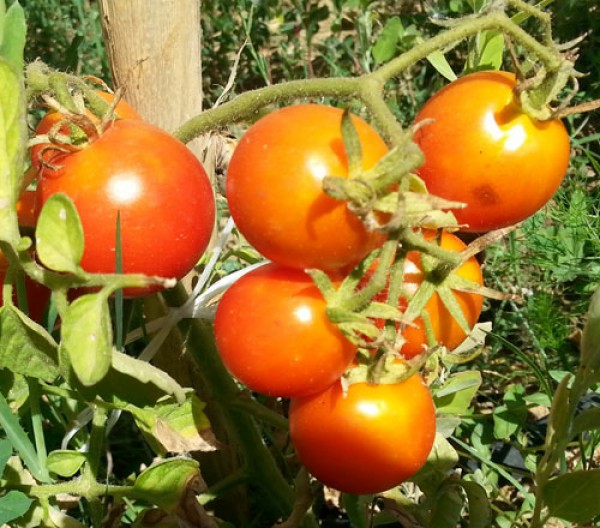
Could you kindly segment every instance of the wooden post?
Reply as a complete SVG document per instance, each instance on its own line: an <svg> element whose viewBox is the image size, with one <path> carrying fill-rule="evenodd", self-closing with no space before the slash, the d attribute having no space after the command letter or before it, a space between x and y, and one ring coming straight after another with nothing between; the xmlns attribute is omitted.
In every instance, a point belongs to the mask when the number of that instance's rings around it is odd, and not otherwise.
<svg viewBox="0 0 600 528"><path fill-rule="evenodd" d="M200 14L200 0L100 0L102 23L114 84L125 89L125 99L133 105L146 120L171 132L185 120L199 113L202 106L202 98Z"/></svg>

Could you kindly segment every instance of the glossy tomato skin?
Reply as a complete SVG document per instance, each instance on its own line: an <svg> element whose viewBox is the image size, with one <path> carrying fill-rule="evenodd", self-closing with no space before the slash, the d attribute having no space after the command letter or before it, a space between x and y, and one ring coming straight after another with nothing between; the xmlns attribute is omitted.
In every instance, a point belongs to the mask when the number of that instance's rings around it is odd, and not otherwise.
<svg viewBox="0 0 600 528"><path fill-rule="evenodd" d="M322 191L322 181L325 176L347 177L348 170L347 159L341 135L342 110L322 105L306 104L279 109L257 121L242 137L232 156L226 183L226 193L231 213L240 231L253 246L268 259L283 265L300 269L317 268L329 271L359 262L364 256L383 242L383 235L366 229L362 222L348 210L344 202L332 199ZM364 169L371 168L388 150L384 142L374 129L355 116L353 122L357 129L362 146Z"/></svg>
<svg viewBox="0 0 600 528"><path fill-rule="evenodd" d="M356 354L356 349L327 317L325 300L311 278L301 270L284 267L271 263L248 273L236 281L225 293L218 306L215 319L215 341L224 364L234 376L252 390L268 395L287 397L304 395L322 390L336 381L350 365Z"/></svg>
<svg viewBox="0 0 600 528"><path fill-rule="evenodd" d="M552 197L565 176L569 161L569 136L561 120L541 122L527 116L519 107L514 96L515 76L507 72L486 71L467 75L449 84L432 97L424 106L415 119L416 124L429 118L434 121L419 128L415 135L415 140L425 154L425 164L417 171L432 194L468 204L466 208L453 211L460 224L466 224L465 231L482 232L514 224L525 219L537 211Z"/></svg>
<svg viewBox="0 0 600 528"><path fill-rule="evenodd" d="M291 400L289 412L290 436L299 458L311 474L326 485L346 493L359 494L379 493L391 488L412 477L424 464L432 448L436 431L435 408L430 393L418 373L401 383L372 385L364 383L351 384L345 396L339 382L317 394Z"/></svg>
<svg viewBox="0 0 600 528"><path fill-rule="evenodd" d="M207 247L213 228L215 216L215 204L210 182L201 164L184 145L162 130L143 121L117 120L97 140L78 152L54 157L52 161L56 168L44 167L37 188L39 209L51 195L60 192L67 194L73 201L79 213L84 231L85 245L82 266L86 271L94 273L113 273L115 269L117 212L120 217L123 272L169 277L180 279L191 270ZM125 290L126 296L139 296L158 289L156 288Z"/></svg>

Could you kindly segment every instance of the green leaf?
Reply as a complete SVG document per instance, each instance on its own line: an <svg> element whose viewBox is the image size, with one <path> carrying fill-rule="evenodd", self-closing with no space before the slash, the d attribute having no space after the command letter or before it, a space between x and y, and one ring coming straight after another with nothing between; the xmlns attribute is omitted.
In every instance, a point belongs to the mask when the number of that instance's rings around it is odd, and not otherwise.
<svg viewBox="0 0 600 528"><path fill-rule="evenodd" d="M0 477L2 476L6 463L12 454L13 450L12 444L9 440L5 439L0 439Z"/></svg>
<svg viewBox="0 0 600 528"><path fill-rule="evenodd" d="M503 398L504 404L496 407L493 412L494 432L494 437L498 439L507 440L513 435L517 433L524 423L526 419L528 410L526 402L524 398L524 390L521 385L517 385L508 389Z"/></svg>
<svg viewBox="0 0 600 528"><path fill-rule="evenodd" d="M163 456L169 452L178 454L199 451L212 451L216 449L216 441L210 429L209 421L203 411L205 404L198 399L194 394L190 393L187 399L182 405L171 398L160 401L154 406L141 409L130 405L124 408L131 412L138 426L156 453Z"/></svg>
<svg viewBox="0 0 600 528"><path fill-rule="evenodd" d="M51 196L46 202L41 210L36 229L36 247L37 255L42 263L50 269L60 272L81 273L80 264L84 249L84 237L80 218L72 201L66 194L58 193Z"/></svg>
<svg viewBox="0 0 600 528"><path fill-rule="evenodd" d="M0 30L0 55L9 62L16 72L22 72L24 68L24 58L23 58L26 34L26 24L24 10L17 0L9 8L5 14L3 22L3 32ZM2 17L0 17L0 24L2 24Z"/></svg>
<svg viewBox="0 0 600 528"><path fill-rule="evenodd" d="M457 79L457 77L452 68L446 59L444 54L439 50L438 50L427 56L427 59L434 68L444 77L451 82Z"/></svg>
<svg viewBox="0 0 600 528"><path fill-rule="evenodd" d="M573 436L577 435L584 432L600 429L600 408L596 407L583 410L580 414L575 417L573 422L572 431Z"/></svg>
<svg viewBox="0 0 600 528"><path fill-rule="evenodd" d="M592 295L588 311L588 318L584 328L581 340L581 367L591 370L596 370L600 369L600 287Z"/></svg>
<svg viewBox="0 0 600 528"><path fill-rule="evenodd" d="M430 525L439 528L455 528L460 520L462 509L464 504L464 500L459 487L455 484L447 484L442 486L436 495L434 504L431 512Z"/></svg>
<svg viewBox="0 0 600 528"><path fill-rule="evenodd" d="M68 357L75 375L84 386L91 386L97 384L107 373L111 365L112 351L112 330L106 293L100 292L81 296L69 305L63 316L61 349L65 352Z"/></svg>
<svg viewBox="0 0 600 528"><path fill-rule="evenodd" d="M504 35L498 31L488 30L490 31L485 31L478 35L478 48L479 48L477 64L474 65L478 69L491 69L496 70L500 68L503 62L504 42Z"/></svg>
<svg viewBox="0 0 600 528"><path fill-rule="evenodd" d="M25 106L23 84L11 67L7 62L0 58L0 205L0 239L10 241L15 247L18 242L18 231L17 220L14 208L16 202L17 192L22 174L24 156L27 140L27 127L25 119Z"/></svg>
<svg viewBox="0 0 600 528"><path fill-rule="evenodd" d="M466 492L469 512L469 528L486 528L492 525L493 515L489 500L485 488L481 485L473 481L462 480L458 482Z"/></svg>
<svg viewBox="0 0 600 528"><path fill-rule="evenodd" d="M179 504L184 495L187 488L195 478L198 478L199 464L194 460L186 458L173 458L158 463L142 472L137 478L134 484L134 490L142 499L158 506L166 511L173 511Z"/></svg>
<svg viewBox="0 0 600 528"><path fill-rule="evenodd" d="M397 47L403 27L400 18L395 16L389 19L388 19L382 31L372 48L372 54L377 65L388 61L396 55Z"/></svg>
<svg viewBox="0 0 600 528"><path fill-rule="evenodd" d="M426 495L430 495L434 493L447 478L448 474L456 465L459 459L458 453L454 448L440 433L436 433L434 445L423 468L411 479L419 486Z"/></svg>
<svg viewBox="0 0 600 528"><path fill-rule="evenodd" d="M0 392L0 426L6 434L6 436L23 461L27 466L34 477L43 482L48 482L49 478L45 469L41 466L35 449L25 430L21 426L17 417L12 411L4 396Z"/></svg>
<svg viewBox="0 0 600 528"><path fill-rule="evenodd" d="M434 397L438 414L464 414L468 411L469 407L481 384L481 373L478 371L463 371L451 375L446 381L443 386L435 391Z"/></svg>
<svg viewBox="0 0 600 528"><path fill-rule="evenodd" d="M52 382L59 374L57 351L57 345L51 335L41 326L34 322L13 306L5 306L0 309L0 368L6 368L15 373Z"/></svg>
<svg viewBox="0 0 600 528"><path fill-rule="evenodd" d="M19 518L26 514L30 507L33 501L22 492L13 490L0 497L0 526Z"/></svg>
<svg viewBox="0 0 600 528"><path fill-rule="evenodd" d="M77 451L67 450L56 450L49 453L47 460L47 467L50 472L63 477L71 477L77 473L86 460L86 454Z"/></svg>
<svg viewBox="0 0 600 528"><path fill-rule="evenodd" d="M186 393L179 383L165 372L144 361L139 360L115 350L112 355L112 367L119 372L130 376L143 383L151 383L166 393L174 396L179 403L185 402L186 398Z"/></svg>
<svg viewBox="0 0 600 528"><path fill-rule="evenodd" d="M559 476L549 481L543 489L543 499L551 515L575 523L585 523L600 514L600 502L598 498L600 494L600 470L592 470L588 471L577 471Z"/></svg>

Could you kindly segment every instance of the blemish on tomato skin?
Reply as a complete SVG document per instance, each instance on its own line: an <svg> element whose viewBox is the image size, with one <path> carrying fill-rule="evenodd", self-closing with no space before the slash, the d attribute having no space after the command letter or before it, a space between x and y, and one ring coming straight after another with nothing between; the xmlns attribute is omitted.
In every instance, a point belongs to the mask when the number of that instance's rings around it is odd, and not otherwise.
<svg viewBox="0 0 600 528"><path fill-rule="evenodd" d="M499 202L499 198L494 188L490 185L485 184L473 188L472 193L477 202L483 205L489 206L497 204Z"/></svg>

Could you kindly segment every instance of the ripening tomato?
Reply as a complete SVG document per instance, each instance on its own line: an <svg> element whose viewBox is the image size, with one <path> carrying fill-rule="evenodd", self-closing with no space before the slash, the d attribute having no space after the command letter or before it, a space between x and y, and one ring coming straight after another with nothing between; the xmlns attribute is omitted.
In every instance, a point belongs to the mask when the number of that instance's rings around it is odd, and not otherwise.
<svg viewBox="0 0 600 528"><path fill-rule="evenodd" d="M434 336L438 344L445 346L450 352L463 342L467 335L448 310L437 293L434 293L425 305L425 310L429 317ZM406 325L402 330L402 335L406 341L400 351L407 359L413 357L424 351L424 347L428 344L423 318L419 317L410 325ZM421 254L416 251L412 251L407 254L404 267L404 279L403 288L407 295L412 296L417 290L425 276L421 260ZM471 330L476 323L482 311L483 301L483 295L472 292L453 291L454 296ZM472 257L454 271L455 275L471 281L479 285L483 285L483 277L481 267L476 258ZM439 240L439 245L444 249L457 252L462 251L466 246L456 235L443 231ZM387 288L377 294L374 299L381 302L387 302ZM399 308L404 311L408 301L402 296ZM425 236L430 240L434 238L436 232L428 231ZM385 321L377 321L378 326L383 327ZM371 273L367 273L364 279L365 283Z"/></svg>
<svg viewBox="0 0 600 528"><path fill-rule="evenodd" d="M273 396L289 397L302 395L322 390L336 381L350 365L356 354L356 349L327 317L325 300L311 278L304 271L285 267L271 263L251 271L236 281L225 293L218 306L215 319L215 341L224 364L234 376L252 390Z"/></svg>
<svg viewBox="0 0 600 528"><path fill-rule="evenodd" d="M425 164L417 171L431 194L467 204L466 208L453 211L459 223L466 224L465 231L482 232L514 224L527 218L541 208L553 195L562 182L568 166L570 149L568 133L560 120L538 121L523 113L513 91L515 87L515 75L507 72L485 71L467 75L447 85L427 102L415 118L416 123L429 119L434 120L418 129L414 139L425 154Z"/></svg>
<svg viewBox="0 0 600 528"><path fill-rule="evenodd" d="M389 489L412 477L424 464L432 448L436 429L435 409L431 395L420 375L416 374L401 383L372 385L365 383L351 384L345 396L339 381L320 393L291 400L289 412L290 438L300 459L311 474L326 485L346 493L359 494L379 493Z"/></svg>
<svg viewBox="0 0 600 528"><path fill-rule="evenodd" d="M44 116L36 127L36 135L42 135L47 134L51 131L52 127L64 119L64 115L59 112L51 111ZM31 146L31 154L32 166L39 171L40 161L42 155L47 162L49 158L54 156L55 152L43 150L51 145L47 142ZM142 118L136 110L124 100L120 99L115 109L115 116L122 119L135 120L142 120ZM101 91L96 91L96 93L110 104L114 102L114 95L110 93ZM95 123L99 123L98 119L91 111L87 110L86 115ZM60 129L60 133L64 135L69 135L69 127L66 125Z"/></svg>
<svg viewBox="0 0 600 528"><path fill-rule="evenodd" d="M237 226L248 242L267 258L282 265L301 269L318 268L329 271L358 263L363 257L382 243L385 236L368 229L347 207L345 202L336 200L325 194L322 188L322 181L325 176L348 177L348 162L341 134L342 110L322 105L305 104L280 109L257 121L242 137L232 156L227 175L226 192L231 214ZM374 129L358 117L352 117L362 145L362 165L365 170L373 167L388 150L384 142Z"/></svg>
<svg viewBox="0 0 600 528"><path fill-rule="evenodd" d="M84 231L85 249L81 265L86 271L94 273L111 273L115 272L117 214L120 213L121 241L123 272L169 277L180 279L192 269L206 249L212 233L215 216L215 204L211 184L201 164L186 146L162 130L143 121L117 120L93 142L81 150L73 153L56 153L51 160L53 167L45 167L37 187L39 208L53 194L63 192L72 199L78 211ZM129 289L124 292L128 296L142 295L159 288L155 287L146 289Z"/></svg>

